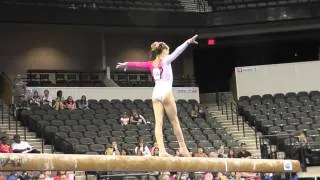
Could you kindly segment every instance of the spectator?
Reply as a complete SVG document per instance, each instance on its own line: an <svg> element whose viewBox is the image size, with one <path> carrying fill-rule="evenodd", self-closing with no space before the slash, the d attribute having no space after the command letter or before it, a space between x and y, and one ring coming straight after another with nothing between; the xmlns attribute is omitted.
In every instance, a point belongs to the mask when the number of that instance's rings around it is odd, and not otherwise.
<svg viewBox="0 0 320 180"><path fill-rule="evenodd" d="M143 152L141 151L139 151L135 154L138 156L143 156Z"/></svg>
<svg viewBox="0 0 320 180"><path fill-rule="evenodd" d="M246 149L246 143L241 143L240 148L240 150L237 155L237 158L248 158L252 156L252 154L248 151Z"/></svg>
<svg viewBox="0 0 320 180"><path fill-rule="evenodd" d="M71 180L71 179L67 173L65 172L67 171L58 171L57 175L55 176L54 180Z"/></svg>
<svg viewBox="0 0 320 180"><path fill-rule="evenodd" d="M26 141L22 141L21 142L20 137L17 133L15 136L14 134L14 142L11 146L14 153L40 153L37 149L33 149L31 145L27 142Z"/></svg>
<svg viewBox="0 0 320 180"><path fill-rule="evenodd" d="M146 121L146 119L137 111L135 110L134 109L130 118L130 123L133 124L142 124L142 123L144 124L151 123Z"/></svg>
<svg viewBox="0 0 320 180"><path fill-rule="evenodd" d="M52 172L50 171L45 171L44 176L45 174L45 180L54 180L54 178L52 176Z"/></svg>
<svg viewBox="0 0 320 180"><path fill-rule="evenodd" d="M129 124L130 120L130 118L127 112L124 112L120 119L121 125L125 126Z"/></svg>
<svg viewBox="0 0 320 180"><path fill-rule="evenodd" d="M57 93L57 98L56 98L54 103L53 108L57 110L61 110L65 108L64 99L62 95L62 91L60 89Z"/></svg>
<svg viewBox="0 0 320 180"><path fill-rule="evenodd" d="M228 155L228 158L235 158L235 154L233 149L229 149L228 153L227 157Z"/></svg>
<svg viewBox="0 0 320 180"><path fill-rule="evenodd" d="M0 152L1 153L11 153L13 152L11 146L7 143L8 139L5 135L4 137L1 137Z"/></svg>
<svg viewBox="0 0 320 180"><path fill-rule="evenodd" d="M213 151L209 153L209 157L212 158L218 158L218 153L217 153Z"/></svg>
<svg viewBox="0 0 320 180"><path fill-rule="evenodd" d="M206 119L206 113L203 107L200 107L199 110L199 117L204 118L202 119Z"/></svg>
<svg viewBox="0 0 320 180"><path fill-rule="evenodd" d="M207 157L207 155L203 152L203 148L199 147L197 150L197 153L195 153L194 157Z"/></svg>
<svg viewBox="0 0 320 180"><path fill-rule="evenodd" d="M113 148L112 147L108 147L105 152L105 155L113 155Z"/></svg>
<svg viewBox="0 0 320 180"><path fill-rule="evenodd" d="M143 155L144 156L151 156L151 153L149 149L145 144L143 139L140 139L139 143L138 144L135 149L135 153L137 154L141 152Z"/></svg>
<svg viewBox="0 0 320 180"><path fill-rule="evenodd" d="M127 149L122 149L120 154L121 156L125 156L129 155L129 153Z"/></svg>
<svg viewBox="0 0 320 180"><path fill-rule="evenodd" d="M160 148L156 147L155 146L154 151L152 155L153 156L159 156L159 149Z"/></svg>
<svg viewBox="0 0 320 180"><path fill-rule="evenodd" d="M115 141L113 141L112 144L113 151L113 155L120 155L120 153L117 142Z"/></svg>
<svg viewBox="0 0 320 180"><path fill-rule="evenodd" d="M197 151L194 155L194 157L207 157L207 155L203 152L203 148L199 147L197 150ZM194 178L197 180L199 180L204 179L205 173L206 172L194 172Z"/></svg>
<svg viewBox="0 0 320 180"><path fill-rule="evenodd" d="M33 96L29 101L30 104L34 104L33 103L38 105L39 107L40 105L41 99L38 93L38 91L34 91L34 95Z"/></svg>
<svg viewBox="0 0 320 180"><path fill-rule="evenodd" d="M44 174L40 174L38 178L38 180L46 180L46 178Z"/></svg>
<svg viewBox="0 0 320 180"><path fill-rule="evenodd" d="M68 96L68 97L65 104L66 104L66 108L71 111L75 109L76 107L76 106L75 102L74 102L72 97L70 96Z"/></svg>
<svg viewBox="0 0 320 180"><path fill-rule="evenodd" d="M41 104L45 105L49 105L52 106L52 99L49 95L49 90L45 89L44 92L44 96L42 96L41 103Z"/></svg>
<svg viewBox="0 0 320 180"><path fill-rule="evenodd" d="M81 110L89 109L87 99L86 101L86 96L84 95L83 94L80 101L78 101L77 106L78 109L83 109Z"/></svg>
<svg viewBox="0 0 320 180"><path fill-rule="evenodd" d="M199 107L196 105L195 105L191 112L191 118L194 119L198 118L199 116Z"/></svg>
<svg viewBox="0 0 320 180"><path fill-rule="evenodd" d="M176 150L175 153L176 158L177 157L181 157L182 156L179 150Z"/></svg>
<svg viewBox="0 0 320 180"><path fill-rule="evenodd" d="M154 155L154 152L155 148L158 148L158 146L156 142L154 142L153 146L150 151L151 151L151 155Z"/></svg>
<svg viewBox="0 0 320 180"><path fill-rule="evenodd" d="M301 170L304 172L306 172L307 168L307 160L308 155L307 150L308 152L308 140L306 136L303 132L300 132L297 137L298 139L298 145L293 148L292 149L293 159L299 160L301 165Z"/></svg>
<svg viewBox="0 0 320 180"><path fill-rule="evenodd" d="M118 147L117 142L113 141L110 147L106 149L105 154L107 155L111 155L115 156L116 155L120 155L120 152Z"/></svg>
<svg viewBox="0 0 320 180"><path fill-rule="evenodd" d="M217 152L218 153L218 157L221 158L222 158L226 157L225 153L225 149L224 145L221 145Z"/></svg>

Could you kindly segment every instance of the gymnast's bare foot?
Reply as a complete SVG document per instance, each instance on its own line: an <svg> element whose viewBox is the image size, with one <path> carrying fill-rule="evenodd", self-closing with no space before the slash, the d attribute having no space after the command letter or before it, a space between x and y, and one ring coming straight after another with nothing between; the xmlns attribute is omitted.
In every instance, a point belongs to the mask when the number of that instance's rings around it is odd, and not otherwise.
<svg viewBox="0 0 320 180"><path fill-rule="evenodd" d="M186 149L187 150L180 150L179 149L181 156L186 157L191 157L191 156L190 152Z"/></svg>

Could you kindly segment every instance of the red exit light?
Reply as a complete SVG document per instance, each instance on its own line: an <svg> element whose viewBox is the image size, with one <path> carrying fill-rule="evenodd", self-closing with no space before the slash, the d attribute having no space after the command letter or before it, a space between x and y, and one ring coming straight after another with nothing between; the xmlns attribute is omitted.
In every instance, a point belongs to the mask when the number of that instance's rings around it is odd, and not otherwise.
<svg viewBox="0 0 320 180"><path fill-rule="evenodd" d="M211 39L208 39L208 45L212 46L215 45L215 41L212 37Z"/></svg>

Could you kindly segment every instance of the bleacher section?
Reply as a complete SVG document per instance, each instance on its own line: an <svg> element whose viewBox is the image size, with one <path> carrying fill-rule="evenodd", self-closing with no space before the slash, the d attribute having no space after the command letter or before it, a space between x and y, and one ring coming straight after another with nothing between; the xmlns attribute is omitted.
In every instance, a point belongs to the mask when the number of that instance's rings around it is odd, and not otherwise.
<svg viewBox="0 0 320 180"><path fill-rule="evenodd" d="M19 114L18 119L24 126L28 126L29 130L37 132L38 136L46 138L47 143L53 143L56 150L66 153L94 153L103 154L107 146L113 141L117 141L122 147L132 151L140 138L143 138L150 146L155 142L154 135L154 120L151 100L141 101L143 100L124 100L122 101L116 99L112 100L89 100L89 110L79 110L69 111L65 110L57 111L53 110L48 106L32 106L30 110L22 110ZM177 100L178 113L181 121L181 124L187 145L193 152L198 147L203 147L207 153L213 148L218 148L222 145L234 148L239 146L238 142L234 140L218 122L207 115L207 119L198 118L194 120L190 117L191 110L194 104L199 104L194 100ZM124 127L119 123L120 114L126 111L131 112L134 108L141 111L146 118L152 122L148 124L135 125L131 124ZM164 121L165 146L171 154L174 154L174 150L178 148L178 143L174 135L169 120Z"/></svg>
<svg viewBox="0 0 320 180"><path fill-rule="evenodd" d="M28 70L27 73L27 86L34 87L42 86L49 87L55 86L62 87L67 87L65 86L74 87L105 87L105 84L103 82L103 73L101 72L83 72L79 71L63 70Z"/></svg>
<svg viewBox="0 0 320 180"><path fill-rule="evenodd" d="M258 0L208 0L209 5L211 5L214 12L215 11L234 10L238 9L253 8L271 7L278 6L282 6L295 5L303 3L306 3L319 2L319 0L262 0L264 1Z"/></svg>
<svg viewBox="0 0 320 180"><path fill-rule="evenodd" d="M273 95L269 94L265 94L261 96L257 95L254 95L250 97L246 96L240 96L238 106L239 110L239 114L243 116L248 123L256 128L256 130L260 132L264 135L269 135L269 143L276 146L279 151L285 152L287 158L292 158L292 152L297 149L297 145L299 145L297 135L302 132L307 136L308 144L310 151L307 157L309 158L310 164L320 164L320 138L319 134L320 128L320 91L313 91L311 92L301 92L297 93L291 92L285 94L281 93Z"/></svg>
<svg viewBox="0 0 320 180"><path fill-rule="evenodd" d="M38 6L57 7L61 8L82 9L84 8L89 9L93 9L114 10L118 9L129 10L141 10L164 11L182 11L184 10L182 6L178 0L163 0L159 1L155 0L57 0L51 1L31 0L25 1L27 0L9 0L5 1L1 1L1 3L6 4L20 5L31 6Z"/></svg>

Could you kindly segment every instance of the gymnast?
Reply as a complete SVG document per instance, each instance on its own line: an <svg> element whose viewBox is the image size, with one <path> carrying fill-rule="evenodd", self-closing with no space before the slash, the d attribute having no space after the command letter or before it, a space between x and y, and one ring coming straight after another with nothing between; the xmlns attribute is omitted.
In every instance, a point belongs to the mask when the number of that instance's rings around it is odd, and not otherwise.
<svg viewBox="0 0 320 180"><path fill-rule="evenodd" d="M128 68L134 68L148 70L150 71L153 77L155 84L152 95L152 100L154 112L155 120L155 135L159 150L159 156L172 156L167 153L164 145L163 136L163 121L164 113L165 111L173 128L174 133L177 138L179 145L180 149L179 150L182 156L189 157L191 156L187 147L185 143L182 131L178 117L177 113L177 109L175 99L172 92L173 76L171 64L172 60L173 61L187 48L189 44L199 44L196 40L198 36L198 34L187 40L181 45L174 50L170 55L169 52L169 47L166 43L162 42L153 42L151 45L151 60L147 61L139 62L125 62L117 64L116 68L120 68L125 70Z"/></svg>

